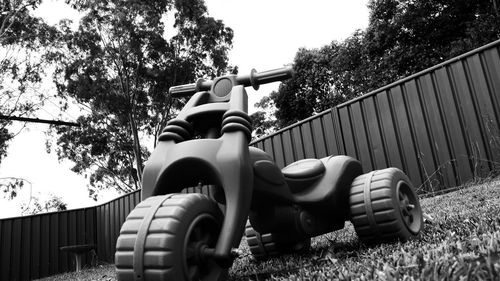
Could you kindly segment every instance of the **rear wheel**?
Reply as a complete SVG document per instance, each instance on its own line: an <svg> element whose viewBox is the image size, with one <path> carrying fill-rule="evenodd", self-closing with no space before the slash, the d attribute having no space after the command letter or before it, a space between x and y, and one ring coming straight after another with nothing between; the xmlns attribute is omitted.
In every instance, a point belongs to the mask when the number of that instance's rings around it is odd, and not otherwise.
<svg viewBox="0 0 500 281"><path fill-rule="evenodd" d="M253 256L257 259L265 259L272 256L296 252L304 252L310 249L311 238L306 238L299 241L290 241L289 236L285 233L271 233L261 234L254 229L252 227L249 221L247 221L245 235L249 248Z"/></svg>
<svg viewBox="0 0 500 281"><path fill-rule="evenodd" d="M216 264L214 260L204 256L203 252L204 248L214 248L218 239L223 220L223 216L216 202L202 194L171 194L151 197L142 202L130 213L121 229L116 248L115 261L118 280L224 280L228 272Z"/></svg>
<svg viewBox="0 0 500 281"><path fill-rule="evenodd" d="M352 182L350 193L350 210L351 220L361 241L368 244L395 240L406 241L413 237L417 237L423 226L423 217L421 208L418 197L411 183L406 175L400 170L396 168L391 168L380 170L365 174L358 177Z"/></svg>

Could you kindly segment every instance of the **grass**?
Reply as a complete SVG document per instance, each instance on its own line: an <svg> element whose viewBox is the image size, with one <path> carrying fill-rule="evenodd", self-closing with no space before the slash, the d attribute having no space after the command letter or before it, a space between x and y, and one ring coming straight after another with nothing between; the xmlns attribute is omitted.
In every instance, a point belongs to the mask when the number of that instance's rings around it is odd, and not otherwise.
<svg viewBox="0 0 500 281"><path fill-rule="evenodd" d="M84 269L79 272L69 272L49 277L38 280L40 281L63 281L67 280L96 281L111 281L116 280L115 275L115 268L113 264L104 264L96 267Z"/></svg>
<svg viewBox="0 0 500 281"><path fill-rule="evenodd" d="M368 247L358 242L354 229L349 222L343 230L313 238L311 251L303 254L286 255L259 262L252 259L244 238L240 247L241 255L230 270L229 280L384 280L500 280L500 178L458 190L450 193L421 200L423 210L428 216L422 233L418 239L404 243L383 244L378 246ZM42 280L114 280L113 265L86 270L79 273L69 273Z"/></svg>

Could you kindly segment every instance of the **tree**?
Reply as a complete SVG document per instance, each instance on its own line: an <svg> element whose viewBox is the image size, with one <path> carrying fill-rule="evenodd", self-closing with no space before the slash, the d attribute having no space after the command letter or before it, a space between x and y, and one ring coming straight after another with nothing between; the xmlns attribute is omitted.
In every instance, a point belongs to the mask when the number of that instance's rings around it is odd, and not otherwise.
<svg viewBox="0 0 500 281"><path fill-rule="evenodd" d="M42 20L33 16L31 12L40 4L41 0L18 0L16 1L0 1L0 8L0 125L0 163L7 154L8 142L21 131L12 131L11 122L5 118L15 116L19 117L30 115L42 106L47 97L44 93L40 91L42 79L46 74L46 62L43 56L48 49L52 48L57 36L57 31ZM4 178L0 180L0 188L4 191L8 191L10 199L16 195L16 190L22 188L24 180L20 179Z"/></svg>
<svg viewBox="0 0 500 281"><path fill-rule="evenodd" d="M274 112L275 108L273 100L269 96L265 96L258 102L254 104L254 108L259 108L263 109L251 114L252 124L254 129L253 133L255 138L259 138L272 132L276 128L277 124L276 118L270 115L269 116L269 112ZM274 92L270 94L273 95Z"/></svg>
<svg viewBox="0 0 500 281"><path fill-rule="evenodd" d="M293 65L295 73L293 78L281 84L277 92L269 94L276 107L275 115L277 120L278 127L283 127L323 111L357 96L363 89L367 79L365 75L367 64L363 58L362 45L364 32L358 31L342 43L334 42L319 49L300 49L296 54Z"/></svg>
<svg viewBox="0 0 500 281"><path fill-rule="evenodd" d="M122 0L92 1L70 1L73 7L84 14L77 31L72 31L64 21L60 28L63 34L64 48L52 54L52 58L59 64L55 77L59 94L63 98L76 100L85 110L77 120L81 125L78 129L61 127L55 129L59 137L57 152L60 158L68 158L76 163L72 171L89 176L91 196L95 196L98 189L114 187L123 193L139 188L144 159L150 154L141 139L155 143L166 123L183 102L174 100L167 94L170 86L191 82L201 75L211 76L218 75L227 70L227 53L232 43L233 32L220 21L210 17L202 0L180 1L156 0L148 1ZM175 28L166 29L165 24L172 15Z"/></svg>
<svg viewBox="0 0 500 281"><path fill-rule="evenodd" d="M29 202L26 204L22 204L21 209L22 207L22 215L33 215L42 213L51 212L63 211L67 210L67 203L63 202L61 198L52 194L49 194L49 198L42 203L39 197L31 197Z"/></svg>
<svg viewBox="0 0 500 281"><path fill-rule="evenodd" d="M3 194L3 197L7 199L7 200L11 200L15 198L17 195L20 189L22 189L26 181L26 180L19 178L7 177L5 178L0 178L0 190Z"/></svg>
<svg viewBox="0 0 500 281"><path fill-rule="evenodd" d="M367 58L373 65L376 71L373 87L378 87L417 72L448 59L500 38L500 20L498 7L494 5L497 1L473 0L449 0L427 1L373 0L369 2L370 16L369 25L366 31L365 44Z"/></svg>
<svg viewBox="0 0 500 281"><path fill-rule="evenodd" d="M358 31L342 42L334 42L319 49L299 49L294 60L295 77L281 85L278 91L270 95L276 106L275 114L279 128L303 119L348 100L371 91L446 60L500 38L500 8L496 0L487 1L483 0L441 0L433 1L371 0L368 5L370 12L369 25L365 31Z"/></svg>

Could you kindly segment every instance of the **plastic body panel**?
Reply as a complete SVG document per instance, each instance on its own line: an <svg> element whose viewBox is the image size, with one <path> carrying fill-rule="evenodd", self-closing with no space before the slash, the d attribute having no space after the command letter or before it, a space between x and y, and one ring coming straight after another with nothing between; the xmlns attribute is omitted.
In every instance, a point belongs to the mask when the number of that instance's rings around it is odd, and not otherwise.
<svg viewBox="0 0 500 281"><path fill-rule="evenodd" d="M317 166L312 172L312 176L308 176L307 171L303 172L304 177L286 178L272 161L270 156L260 149L250 147L250 151L254 173L254 181L253 194L250 218L252 225L257 231L265 233L276 231L288 231L291 235L295 234L300 237L312 236L342 228L345 221L349 219L349 192L352 180L362 174L362 168L360 162L352 157L344 156L333 156L320 159L325 171L319 174ZM294 185L300 187L290 188ZM310 220L308 224L305 220Z"/></svg>
<svg viewBox="0 0 500 281"><path fill-rule="evenodd" d="M226 205L224 221L215 251L215 256L222 260L228 258L231 248L238 245L243 234L246 220L250 207L250 199L252 195L253 173L250 163L248 146L249 140L245 132L236 130L223 133L218 139L194 139L177 142L173 140L160 141L147 163L144 171L142 196L143 200L151 196L180 192L183 188L196 185L200 182L204 184L214 184L222 187L224 192ZM202 128L198 131L204 134L209 133L202 130L206 123L216 124L220 120L224 119L224 114L232 110L246 114L247 108L247 96L243 86L235 86L227 102L211 106L209 93L205 92L194 95L177 118L194 124L194 129ZM207 122L197 126L196 122ZM220 127L214 130L221 131ZM200 105L203 110L199 109Z"/></svg>

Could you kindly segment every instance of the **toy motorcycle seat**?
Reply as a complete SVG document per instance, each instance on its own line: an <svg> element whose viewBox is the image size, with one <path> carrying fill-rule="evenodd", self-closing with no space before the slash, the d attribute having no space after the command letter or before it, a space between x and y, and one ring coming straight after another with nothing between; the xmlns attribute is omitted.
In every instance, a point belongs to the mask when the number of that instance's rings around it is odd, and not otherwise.
<svg viewBox="0 0 500 281"><path fill-rule="evenodd" d="M294 179L298 179L311 178L322 175L325 171L325 167L322 161L315 159L304 159L295 162L289 165L282 169L282 172L285 178Z"/></svg>

